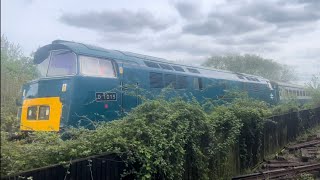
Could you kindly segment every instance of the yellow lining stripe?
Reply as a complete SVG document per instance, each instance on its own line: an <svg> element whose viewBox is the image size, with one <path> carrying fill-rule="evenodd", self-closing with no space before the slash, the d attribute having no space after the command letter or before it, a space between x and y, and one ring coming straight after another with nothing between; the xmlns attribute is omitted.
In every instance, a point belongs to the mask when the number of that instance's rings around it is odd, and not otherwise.
<svg viewBox="0 0 320 180"><path fill-rule="evenodd" d="M27 99L23 101L21 117L21 121L20 130L29 131L59 131L60 127L60 121L62 110L62 104L60 101L60 97L46 97L48 98L43 98ZM38 120L39 110L39 106L40 106L43 105L50 106L50 109L49 120ZM30 107L31 106L37 106L37 115L36 113L37 120L27 120L28 107Z"/></svg>

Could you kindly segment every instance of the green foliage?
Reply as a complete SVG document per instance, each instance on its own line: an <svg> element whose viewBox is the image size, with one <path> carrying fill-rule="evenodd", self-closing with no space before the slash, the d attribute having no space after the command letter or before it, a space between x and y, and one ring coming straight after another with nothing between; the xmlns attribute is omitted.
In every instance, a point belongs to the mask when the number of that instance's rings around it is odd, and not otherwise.
<svg viewBox="0 0 320 180"><path fill-rule="evenodd" d="M209 122L212 126L214 133L213 139L211 145L209 152L211 156L210 161L210 169L212 173L209 179L221 179L231 177L236 172L230 171L225 171L225 169L230 169L231 165L234 163L230 157L234 155L232 150L238 139L240 133L240 129L242 126L241 120L236 117L234 113L229 107L223 106L218 106L209 116Z"/></svg>
<svg viewBox="0 0 320 180"><path fill-rule="evenodd" d="M201 103L204 110L208 113L212 112L217 106L221 106L221 105L230 103L234 101L236 99L245 99L249 98L247 92L236 90L238 89L231 89L226 92L225 93L222 98L217 99L207 98L202 102Z"/></svg>
<svg viewBox="0 0 320 180"><path fill-rule="evenodd" d="M63 134L49 133L33 133L27 138L8 142L7 134L2 135L1 173L2 175L60 162L67 162L71 159L107 152L117 152L128 166L126 174L133 173L138 179L147 179L158 176L168 179L182 179L185 171L192 172L192 177L196 179L218 179L232 176L235 172L225 171L232 164L233 149L239 140L242 167L248 167L257 161L261 145L261 138L263 119L271 114L265 103L246 98L235 98L234 102L215 107L208 115L197 102L187 102L181 99L177 99L170 101L159 99L148 101L136 108L121 120L97 125L97 130L77 129L70 129ZM62 140L62 136L68 139ZM252 154L258 154L255 158ZM137 169L129 169L133 166Z"/></svg>
<svg viewBox="0 0 320 180"><path fill-rule="evenodd" d="M312 106L319 107L320 105L320 72L319 74L313 75L313 76L310 82L308 83L307 84L307 89L312 98L312 101L310 105Z"/></svg>
<svg viewBox="0 0 320 180"><path fill-rule="evenodd" d="M159 175L166 177L168 179L182 179L183 173L185 169L185 164L188 160L189 167L194 171L193 177L200 179L208 179L210 176L210 162L216 161L218 156L222 159L226 159L228 149L235 143L241 124L231 111L225 111L227 107L222 107L218 109L210 115L207 115L197 103L190 103L180 100L169 102L160 99L146 102L134 110L121 120L99 125L96 130L92 131L84 129L71 129L68 133L68 139L63 141L61 135L53 133L34 133L26 139L12 141L8 141L6 135L2 136L2 153L1 170L2 174L7 174L59 162L64 162L72 159L105 152L116 152L123 156L124 161L131 167L136 164L140 164L139 168L132 172L137 178L146 179ZM228 136L223 134L228 131Z"/></svg>
<svg viewBox="0 0 320 180"><path fill-rule="evenodd" d="M18 97L22 84L30 80L35 78L37 76L37 72L29 57L25 57L22 52L20 46L12 43L8 41L4 35L1 36L1 118L2 130L13 131L13 127L18 123L14 121L17 111L15 101Z"/></svg>
<svg viewBox="0 0 320 180"><path fill-rule="evenodd" d="M299 175L298 174L297 180L314 180L315 179L314 175L307 173L303 173Z"/></svg>
<svg viewBox="0 0 320 180"><path fill-rule="evenodd" d="M274 115L278 115L285 114L291 112L295 112L300 110L301 104L296 100L298 99L291 99L287 100L287 101L280 104L276 105L272 107L272 114Z"/></svg>
<svg viewBox="0 0 320 180"><path fill-rule="evenodd" d="M248 98L244 99L237 99L232 103L230 107L233 111L237 118L241 119L241 123L244 124L240 130L239 140L240 156L241 168L247 168L251 167L255 164L260 160L262 144L263 130L263 126L265 122L265 118L271 115L271 112L268 106L265 102L255 100L253 99Z"/></svg>
<svg viewBox="0 0 320 180"><path fill-rule="evenodd" d="M270 59L265 59L259 56L255 55L246 54L244 55L236 55L216 56L212 56L202 65L219 69L229 70L234 72L252 74L261 76L272 80L279 81L287 82L295 79L294 70L289 67L285 65L280 64Z"/></svg>
<svg viewBox="0 0 320 180"><path fill-rule="evenodd" d="M12 110L8 108L11 108L9 107L1 107L1 131L9 132L13 133L18 131L19 126L19 122L17 121L17 117L16 113L18 112L12 112Z"/></svg>

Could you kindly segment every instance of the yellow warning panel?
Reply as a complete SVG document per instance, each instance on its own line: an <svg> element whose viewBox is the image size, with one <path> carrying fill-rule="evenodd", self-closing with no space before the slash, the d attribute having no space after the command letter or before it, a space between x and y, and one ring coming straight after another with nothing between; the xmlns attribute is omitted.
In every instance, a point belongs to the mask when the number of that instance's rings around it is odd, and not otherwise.
<svg viewBox="0 0 320 180"><path fill-rule="evenodd" d="M60 97L48 97L44 98L27 99L23 101L21 116L21 119L20 130L25 131L59 131L60 127L60 122L62 110L62 104L60 101Z"/></svg>

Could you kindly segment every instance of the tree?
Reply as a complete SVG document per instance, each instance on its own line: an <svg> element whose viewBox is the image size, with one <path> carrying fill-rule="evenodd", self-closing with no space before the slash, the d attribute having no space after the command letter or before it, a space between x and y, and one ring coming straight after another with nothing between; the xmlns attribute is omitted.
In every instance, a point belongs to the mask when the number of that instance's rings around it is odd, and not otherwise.
<svg viewBox="0 0 320 180"><path fill-rule="evenodd" d="M316 74L314 74L310 82L309 81L306 85L310 95L311 95L312 99L312 105L316 106L320 106L320 73Z"/></svg>
<svg viewBox="0 0 320 180"><path fill-rule="evenodd" d="M4 119L10 116L14 116L17 112L16 110L15 99L17 99L21 88L24 83L32 79L33 79L37 76L37 72L35 67L32 63L31 58L24 56L19 45L12 43L3 35L1 37L1 122L4 126Z"/></svg>
<svg viewBox="0 0 320 180"><path fill-rule="evenodd" d="M280 64L270 59L265 59L259 56L255 55L246 54L244 55L236 55L216 56L212 56L202 65L210 67L227 70L239 73L244 73L262 76L262 77L273 80L278 81L287 82L295 79L294 71L289 66Z"/></svg>

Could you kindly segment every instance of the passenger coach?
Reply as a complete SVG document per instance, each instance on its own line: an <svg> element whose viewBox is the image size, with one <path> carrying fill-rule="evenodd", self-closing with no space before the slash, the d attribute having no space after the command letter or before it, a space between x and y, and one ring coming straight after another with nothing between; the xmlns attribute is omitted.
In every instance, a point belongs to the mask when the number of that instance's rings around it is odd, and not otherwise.
<svg viewBox="0 0 320 180"><path fill-rule="evenodd" d="M56 40L51 43L38 49L35 54L34 61L37 66L41 77L26 84L22 88L21 107L18 116L21 120L20 129L24 131L58 131L67 126L88 126L91 121L97 121L114 120L142 102L138 95L142 93L141 89L149 92L152 94L158 94L162 88L169 86L173 87L178 94L189 93L196 97L200 102L206 98L218 99L223 97L226 92L232 89L236 89L246 91L251 97L263 100L269 103L274 103L278 102L280 97L275 88L277 84L271 84L269 80L261 77L245 74L239 74L226 71L209 69L178 64L167 61L163 59L128 52L113 50L109 50L85 44L60 40ZM134 91L128 92L129 87L134 87Z"/></svg>

